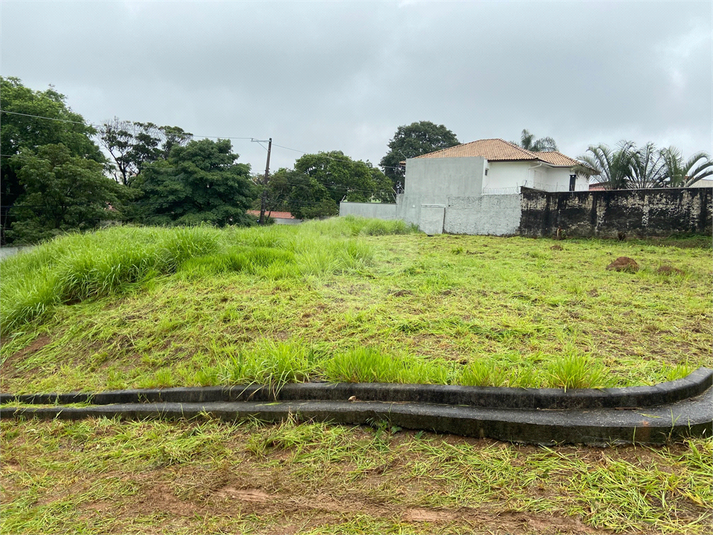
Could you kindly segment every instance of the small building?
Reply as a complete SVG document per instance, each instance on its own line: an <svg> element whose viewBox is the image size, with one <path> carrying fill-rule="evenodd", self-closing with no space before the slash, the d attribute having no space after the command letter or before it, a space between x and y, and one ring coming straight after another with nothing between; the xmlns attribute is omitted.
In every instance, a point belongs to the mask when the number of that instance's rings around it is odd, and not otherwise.
<svg viewBox="0 0 713 535"><path fill-rule="evenodd" d="M396 204L340 203L340 215L352 214L385 219L401 219L419 226L421 230L429 234L447 233L508 235L517 233L521 221L520 192L522 187L550 192L563 191L587 191L589 187L588 178L577 175L573 168L580 163L558 152L531 152L501 139L486 139L463 144L406 160L405 192L396 194Z"/></svg>

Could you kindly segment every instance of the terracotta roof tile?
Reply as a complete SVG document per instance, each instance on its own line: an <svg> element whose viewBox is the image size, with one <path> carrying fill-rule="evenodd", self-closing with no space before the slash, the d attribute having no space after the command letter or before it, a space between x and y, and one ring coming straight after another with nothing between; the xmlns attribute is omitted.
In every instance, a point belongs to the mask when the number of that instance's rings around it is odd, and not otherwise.
<svg viewBox="0 0 713 535"><path fill-rule="evenodd" d="M579 164L579 162L557 151L551 152L539 152L535 153L539 159L556 166L564 166L569 167L574 166Z"/></svg>
<svg viewBox="0 0 713 535"><path fill-rule="evenodd" d="M290 212L283 212L275 211L269 212L269 211L265 213L274 219L296 219ZM261 211L257 210L247 210L246 213L254 216L259 217Z"/></svg>
<svg viewBox="0 0 713 535"><path fill-rule="evenodd" d="M557 166L572 166L577 164L578 162L558 152L531 152L509 142L497 138L479 140L444 149L416 157L420 158L482 157L490 161L535 161L539 160Z"/></svg>

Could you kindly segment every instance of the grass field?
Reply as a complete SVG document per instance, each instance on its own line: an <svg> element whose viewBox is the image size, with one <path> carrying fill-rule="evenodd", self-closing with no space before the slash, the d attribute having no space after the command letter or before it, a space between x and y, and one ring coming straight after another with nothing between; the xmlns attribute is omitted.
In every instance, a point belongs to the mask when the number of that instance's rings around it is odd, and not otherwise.
<svg viewBox="0 0 713 535"><path fill-rule="evenodd" d="M340 219L289 227L223 230L114 228L96 234L71 236L1 262L2 391L13 393L189 385L272 383L309 380L406 382L520 386L591 387L651 384L680 377L701 366L713 367L710 245L695 239L657 243L422 235L401 223ZM288 422L280 426L212 422L121 422L100 420L79 422L2 422L3 533L92 532L260 532L406 532L599 533L603 532L710 533L713 469L712 440L695 440L662 448L535 448L401 431L381 424L369 429ZM605 270L617 256L632 256L642 268L635 274ZM659 272L661 265L681 270Z"/></svg>

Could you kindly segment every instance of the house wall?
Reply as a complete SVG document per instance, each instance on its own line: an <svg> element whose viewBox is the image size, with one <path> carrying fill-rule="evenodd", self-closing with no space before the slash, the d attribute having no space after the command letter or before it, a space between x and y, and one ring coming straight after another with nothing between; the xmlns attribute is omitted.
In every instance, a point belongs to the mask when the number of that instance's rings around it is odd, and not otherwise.
<svg viewBox="0 0 713 535"><path fill-rule="evenodd" d="M548 191L569 191L569 184L570 176L574 172L569 168L554 167L547 169L547 183L551 186L545 189ZM589 183L587 178L578 175L575 184L575 191L589 191Z"/></svg>
<svg viewBox="0 0 713 535"><path fill-rule="evenodd" d="M399 218L419 226L421 230L430 234L438 234L444 231L445 210L451 197L477 197L481 195L485 165L485 158L425 158L407 159L406 164L405 193L397 196L396 211Z"/></svg>
<svg viewBox="0 0 713 535"><path fill-rule="evenodd" d="M421 199L422 204L445 204L448 196L477 196L481 194L485 164L485 159L480 157L473 158L423 158L407 159L406 163L405 194L408 197Z"/></svg>
<svg viewBox="0 0 713 535"><path fill-rule="evenodd" d="M569 178L572 173L571 168L551 167L544 164L540 165L536 162L529 161L513 162L486 161L486 168L488 168L488 175L484 177L483 186L483 194L489 195L496 194L512 194L519 193L519 188L522 186L549 191L569 191ZM588 181L585 177L578 177L575 186L575 191L587 191L589 186Z"/></svg>
<svg viewBox="0 0 713 535"><path fill-rule="evenodd" d="M665 236L676 233L687 233L710 234L713 230L713 188L677 188L630 190L571 192L544 192L522 188L520 234L530 236L550 236L555 234L559 228L569 236L588 236L615 237L619 233L635 236Z"/></svg>
<svg viewBox="0 0 713 535"><path fill-rule="evenodd" d="M484 177L483 186L483 194L514 194L519 192L519 187L523 185L529 177L529 173L528 169L532 165L528 162L514 162L488 161L488 175Z"/></svg>

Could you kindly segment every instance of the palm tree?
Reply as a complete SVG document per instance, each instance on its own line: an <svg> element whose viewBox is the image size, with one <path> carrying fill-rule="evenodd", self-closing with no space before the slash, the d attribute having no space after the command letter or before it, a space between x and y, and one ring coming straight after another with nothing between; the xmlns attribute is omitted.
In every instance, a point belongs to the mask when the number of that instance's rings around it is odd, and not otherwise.
<svg viewBox="0 0 713 535"><path fill-rule="evenodd" d="M667 187L689 187L700 180L709 176L713 175L713 161L706 152L697 152L684 162L680 151L674 147L669 147L660 151L661 157L663 161L663 175L662 180Z"/></svg>
<svg viewBox="0 0 713 535"><path fill-rule="evenodd" d="M518 145L524 149L534 152L553 152L558 150L556 143L552 137L546 137L538 139L526 129L523 129L521 136L521 143L517 143L513 142L514 145Z"/></svg>
<svg viewBox="0 0 713 535"><path fill-rule="evenodd" d="M604 144L600 144L596 146L589 146L587 150L588 154L577 157L584 164L577 167L576 171L593 177L607 189L628 189L632 172L632 168L634 164L635 144L629 141L621 141L618 149L614 151Z"/></svg>
<svg viewBox="0 0 713 535"><path fill-rule="evenodd" d="M632 149L630 166L630 175L628 178L628 187L635 189L665 187L664 178L664 160L661 151L657 151L655 145L650 142L643 147L637 150L632 143Z"/></svg>

